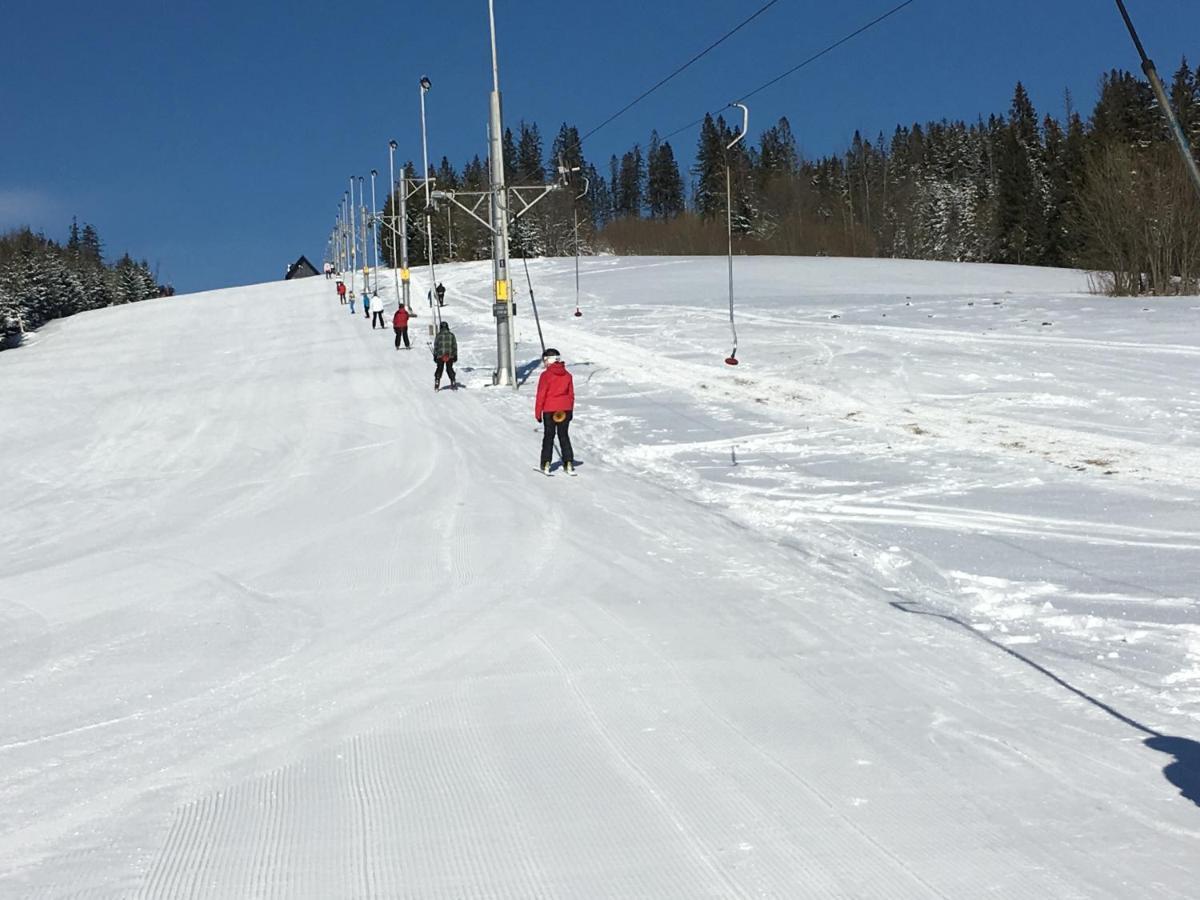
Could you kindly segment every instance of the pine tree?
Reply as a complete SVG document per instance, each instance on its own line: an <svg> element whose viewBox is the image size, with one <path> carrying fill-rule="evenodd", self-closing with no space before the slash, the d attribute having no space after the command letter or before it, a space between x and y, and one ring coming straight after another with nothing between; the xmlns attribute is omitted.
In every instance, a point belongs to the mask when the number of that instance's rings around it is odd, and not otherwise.
<svg viewBox="0 0 1200 900"><path fill-rule="evenodd" d="M60 307L60 300L58 271L44 241L27 242L19 253L10 269L8 281L15 297L15 305L26 330L34 329L56 316Z"/></svg>
<svg viewBox="0 0 1200 900"><path fill-rule="evenodd" d="M644 200L645 182L645 167L640 145L636 145L624 154L621 160L616 191L616 211L618 216L631 217L640 217Z"/></svg>
<svg viewBox="0 0 1200 900"><path fill-rule="evenodd" d="M660 142L657 132L652 132L647 154L646 199L647 210L650 218L667 219L680 215L684 211L683 184L670 142Z"/></svg>
<svg viewBox="0 0 1200 900"><path fill-rule="evenodd" d="M106 269L99 266L82 266L79 273L82 295L81 309L97 309L112 305L105 276Z"/></svg>
<svg viewBox="0 0 1200 900"><path fill-rule="evenodd" d="M156 278L147 260L142 260L137 267L139 276L143 286L143 299L150 299L160 296L160 287Z"/></svg>
<svg viewBox="0 0 1200 900"><path fill-rule="evenodd" d="M725 159L723 138L725 133L723 119L719 127L710 114L706 114L701 129L698 145L696 163L692 170L697 179L693 199L696 210L703 218L712 219L725 215Z"/></svg>
<svg viewBox="0 0 1200 900"><path fill-rule="evenodd" d="M536 124L528 124L521 120L519 124L519 137L516 148L515 171L515 184L534 185L544 183L546 179L541 135Z"/></svg>
<svg viewBox="0 0 1200 900"><path fill-rule="evenodd" d="M114 303L119 304L125 304L137 302L143 299L144 285L137 270L136 265L127 252L118 261L114 269L115 279L115 290Z"/></svg>
<svg viewBox="0 0 1200 900"><path fill-rule="evenodd" d="M666 217L663 213L661 200L662 188L661 181L662 175L658 170L661 141L656 130L652 130L645 157L646 171L644 198L647 216L652 219Z"/></svg>
<svg viewBox="0 0 1200 900"><path fill-rule="evenodd" d="M799 169L799 157L794 138L787 117L781 117L776 125L766 130L760 139L759 171L768 176L791 176Z"/></svg>
<svg viewBox="0 0 1200 900"><path fill-rule="evenodd" d="M98 265L103 262L102 247L97 231L91 224L85 223L80 240L80 254L82 259L89 260Z"/></svg>
<svg viewBox="0 0 1200 900"><path fill-rule="evenodd" d="M1040 263L1046 251L1046 211L1049 200L1049 191L1045 173L1044 155L1036 114L1023 85L1017 82L1008 125L1003 133L997 159L998 174L997 223L999 236L998 253L1000 262L1035 265Z"/></svg>
<svg viewBox="0 0 1200 900"><path fill-rule="evenodd" d="M1190 142L1194 155L1200 160L1200 66L1193 74L1185 57L1181 61L1180 67L1174 74L1168 95L1181 127Z"/></svg>
<svg viewBox="0 0 1200 900"><path fill-rule="evenodd" d="M601 228L613 220L613 200L609 182L598 171L593 165L588 164L585 172L589 181L589 196L591 200L592 221L595 228Z"/></svg>
<svg viewBox="0 0 1200 900"><path fill-rule="evenodd" d="M610 206L609 221L618 218L618 197L620 173L620 165L617 157L614 153L610 158L609 165L609 173L608 184L610 200Z"/></svg>
<svg viewBox="0 0 1200 900"><path fill-rule="evenodd" d="M1112 70L1102 78L1100 94L1092 115L1092 135L1099 144L1111 143L1144 148L1165 136L1164 128L1152 89L1149 84L1124 71Z"/></svg>
<svg viewBox="0 0 1200 900"><path fill-rule="evenodd" d="M19 335L23 329L23 323L17 298L10 285L7 267L2 267L0 271L0 348L13 345L10 336Z"/></svg>
<svg viewBox="0 0 1200 900"><path fill-rule="evenodd" d="M108 305L117 293L127 302L159 296L162 290L147 262L136 263L126 254L116 266L108 268L102 263L99 237L94 226L86 225L81 230L75 220L69 228L67 244L62 246L40 234L35 235L27 227L0 237L0 331L16 331L35 328L49 320Z"/></svg>
<svg viewBox="0 0 1200 900"><path fill-rule="evenodd" d="M1041 261L1044 265L1063 266L1068 264L1071 254L1067 245L1068 239L1066 224L1072 189L1066 135L1057 121L1048 114L1044 119L1042 128L1044 136L1046 175L1049 193L1046 209L1045 246Z"/></svg>

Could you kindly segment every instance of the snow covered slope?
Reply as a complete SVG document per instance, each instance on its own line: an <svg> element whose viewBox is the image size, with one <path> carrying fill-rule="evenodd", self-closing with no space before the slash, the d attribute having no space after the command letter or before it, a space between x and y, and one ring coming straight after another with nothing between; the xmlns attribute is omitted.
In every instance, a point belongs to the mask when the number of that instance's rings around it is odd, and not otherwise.
<svg viewBox="0 0 1200 900"><path fill-rule="evenodd" d="M0 472L0 897L826 898L1193 897L1200 869L1200 438L1200 299L1120 301L1088 295L1080 273L987 266L828 259L738 259L740 367L729 368L724 259L594 259L582 261L582 318L575 318L573 260L529 263L546 337L576 374L578 478L539 476L531 381L518 392L490 387L495 350L487 263L441 267L465 390L433 394L423 308L410 353L341 305L320 277L90 312L46 327L27 348L0 354ZM536 380L537 330L521 297L518 358Z"/></svg>

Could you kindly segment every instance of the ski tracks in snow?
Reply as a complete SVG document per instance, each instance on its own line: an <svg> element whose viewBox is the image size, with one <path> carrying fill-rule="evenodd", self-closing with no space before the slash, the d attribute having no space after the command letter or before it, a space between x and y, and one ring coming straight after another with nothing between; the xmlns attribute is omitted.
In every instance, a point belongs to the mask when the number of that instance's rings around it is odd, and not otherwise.
<svg viewBox="0 0 1200 900"><path fill-rule="evenodd" d="M226 359L220 339L197 348L195 422L178 415L178 398L124 411L79 446L95 476L94 512L126 488L132 507L111 519L119 542L140 535L157 562L131 570L94 529L78 563L36 535L5 535L24 555L17 584L41 599L9 618L40 642L17 666L28 675L61 666L120 685L168 682L170 697L116 703L123 716L57 708L41 734L15 731L0 752L88 759L85 774L65 778L52 758L0 784L27 818L0 835L14 861L0 879L35 896L100 891L143 897L615 898L823 897L1122 896L1133 882L1186 897L1194 848L1186 814L1143 750L1113 721L973 636L890 606L897 598L951 611L966 598L1021 639L1018 614L1040 602L1116 596L1186 619L1186 598L1149 584L1070 584L1071 546L1186 561L1200 543L1188 522L1155 506L1176 470L1152 465L1145 480L1113 476L1124 497L1160 514L1148 527L1062 502L1022 509L1036 478L1060 492L1091 475L1043 465L1027 448L1065 439L1063 429L1017 423L991 406L971 422L933 397L908 359L900 361L902 404L835 375L879 365L869 328L851 335L750 309L745 346L762 345L764 329L799 328L800 345L780 331L780 359L724 370L708 345L724 342L719 314L698 316L669 292L631 291L624 271L699 284L697 262L597 260L586 318L554 324L581 391L576 435L585 477L543 480L529 471L537 450L529 397L465 380L472 391L431 395L427 354L402 352L333 300L329 284L273 286L290 315L280 324L254 291L222 301L247 332L271 322L256 352ZM464 358L493 354L486 264L447 268L451 301L478 312L459 332ZM144 631L110 643L115 661L85 639L95 620L63 632L55 620L76 614L61 586L81 583L96 597L72 603L145 617ZM144 416L163 425L141 433L175 447L132 457L156 474L141 492L123 480L123 429ZM971 566L972 553L1008 540L1022 563L1039 552L1048 571L1019 578ZM542 312L565 306L574 280L533 264ZM43 515L50 488L27 479L18 507L28 523ZM101 803L74 800L88 773L104 792ZM200 304L178 301L160 311L198 317ZM140 580L154 597L115 595ZM929 335L924 346L955 347L953 335ZM794 260L745 264L782 273ZM997 482L1019 502L994 502ZM1123 849L1098 863L1097 845ZM34 710L38 678L23 686ZM1064 342L1058 352L1100 350Z"/></svg>

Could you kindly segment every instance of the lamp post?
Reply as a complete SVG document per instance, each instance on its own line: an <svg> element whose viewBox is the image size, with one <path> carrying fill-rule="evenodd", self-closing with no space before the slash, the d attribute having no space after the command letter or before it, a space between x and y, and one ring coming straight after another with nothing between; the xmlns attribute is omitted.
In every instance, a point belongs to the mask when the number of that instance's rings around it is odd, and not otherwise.
<svg viewBox="0 0 1200 900"><path fill-rule="evenodd" d="M331 261L336 270L340 273L342 232L342 220L341 222L342 210L340 203L335 214L335 224L333 238L333 252Z"/></svg>
<svg viewBox="0 0 1200 900"><path fill-rule="evenodd" d="M376 169L372 169L370 173L371 177L372 196L371 219L373 252L375 272L374 277L374 289L377 297L378 295L378 281L379 259L378 236L378 226L376 216L376 197L375 184L378 173Z"/></svg>
<svg viewBox="0 0 1200 900"><path fill-rule="evenodd" d="M397 194L396 181L394 175L394 155L399 146L395 140L389 140L389 179L391 195L392 214L391 223L393 250L392 262L396 295L400 306L407 307L407 269L404 273L404 294L401 293L400 280L400 263L398 241L399 231L397 227ZM405 190L403 185L401 191Z"/></svg>
<svg viewBox="0 0 1200 900"><path fill-rule="evenodd" d="M350 211L348 201L348 194L344 190L343 194L341 224L342 224L341 241L341 248L342 258L339 272L344 275L349 267L350 261L350 255L349 240L350 232L348 216Z"/></svg>
<svg viewBox="0 0 1200 900"><path fill-rule="evenodd" d="M349 179L350 189L348 194L349 198L349 216L348 221L350 228L349 240L350 254L350 279L349 292L352 297L355 292L355 273L357 266L357 246L354 201L354 177L352 174Z"/></svg>
<svg viewBox="0 0 1200 900"><path fill-rule="evenodd" d="M359 187L359 200L360 220L359 224L363 261L363 292L367 293L369 286L369 260L366 237L367 221L365 202L365 176L357 176Z"/></svg>
<svg viewBox="0 0 1200 900"><path fill-rule="evenodd" d="M439 323L440 317L438 309L433 302L433 289L436 284L436 278L433 254L431 203L430 191L425 107L425 96L431 87L431 80L423 75L419 83L420 91L421 126L423 159L423 176L425 200L424 216L427 246L427 255L430 272L429 297L430 306L434 316L435 323Z"/></svg>

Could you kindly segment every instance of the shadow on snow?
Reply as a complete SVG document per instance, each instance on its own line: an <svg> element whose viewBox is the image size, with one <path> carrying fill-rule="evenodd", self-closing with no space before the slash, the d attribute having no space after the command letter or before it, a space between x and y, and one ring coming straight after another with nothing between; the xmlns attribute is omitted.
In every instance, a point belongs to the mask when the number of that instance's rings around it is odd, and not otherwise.
<svg viewBox="0 0 1200 900"><path fill-rule="evenodd" d="M990 638L959 618L945 613L914 608L916 601L889 601L891 606L902 612L938 618L954 624L1035 670L1085 701L1126 725L1148 736L1143 742L1145 746L1173 757L1173 761L1164 766L1163 773L1169 782L1178 788L1183 797L1200 807L1200 743L1187 738L1163 734L1129 717L1076 687L1032 659Z"/></svg>

